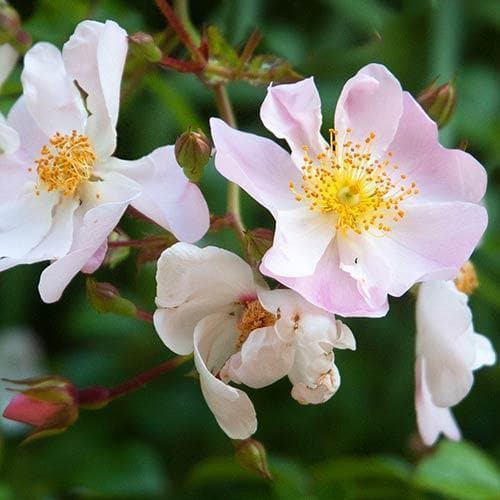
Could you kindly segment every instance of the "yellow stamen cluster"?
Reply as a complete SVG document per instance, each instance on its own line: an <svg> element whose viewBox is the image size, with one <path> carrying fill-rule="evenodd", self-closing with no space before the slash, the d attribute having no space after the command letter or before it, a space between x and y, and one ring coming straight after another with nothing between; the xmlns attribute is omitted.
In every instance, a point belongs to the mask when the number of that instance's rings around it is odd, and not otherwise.
<svg viewBox="0 0 500 500"><path fill-rule="evenodd" d="M375 234L384 234L391 231L391 225L406 216L400 205L403 200L419 193L414 181L407 187L402 184L407 176L398 172L399 166L391 163L392 153L388 152L385 158L374 159L370 150L376 134L372 132L366 137L363 144L354 143L348 138L352 131L347 129L345 142L338 144L336 139L338 134L336 130L330 129L330 144L313 159L309 157L307 145L303 147L302 182L299 193L292 182L289 187L299 202L305 201L311 210L327 213L334 212L337 216L336 229L345 234L349 229L360 235L364 231L375 230Z"/></svg>
<svg viewBox="0 0 500 500"><path fill-rule="evenodd" d="M274 325L277 319L275 315L265 310L262 306L258 299L245 304L245 308L241 317L237 324L237 327L240 334L237 340L237 346L239 349L253 330L260 328Z"/></svg>
<svg viewBox="0 0 500 500"><path fill-rule="evenodd" d="M455 284L458 290L468 295L472 295L479 285L479 283L475 269L473 265L470 261L467 261L460 270L458 275L455 279Z"/></svg>
<svg viewBox="0 0 500 500"><path fill-rule="evenodd" d="M73 195L81 182L88 181L91 177L96 157L94 150L88 138L84 135L78 134L74 129L71 135L62 135L58 133L51 137L49 145L44 145L41 150L41 158L35 161L39 182L43 184L48 191L60 190L64 196L68 196ZM39 194L38 187L37 194Z"/></svg>

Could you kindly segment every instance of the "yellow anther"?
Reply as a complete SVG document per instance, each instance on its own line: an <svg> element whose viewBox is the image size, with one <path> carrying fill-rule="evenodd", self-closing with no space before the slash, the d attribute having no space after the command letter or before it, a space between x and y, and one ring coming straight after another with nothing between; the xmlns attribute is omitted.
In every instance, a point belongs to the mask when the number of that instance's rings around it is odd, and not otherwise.
<svg viewBox="0 0 500 500"><path fill-rule="evenodd" d="M85 136L73 131L71 135L63 135L57 133L49 139L50 144L43 146L40 152L41 157L35 161L40 184L44 184L45 188L49 191L59 190L63 195L68 196L73 195L78 187L81 183L87 181L91 178L96 156L93 148L88 138ZM38 185L35 191L39 191Z"/></svg>

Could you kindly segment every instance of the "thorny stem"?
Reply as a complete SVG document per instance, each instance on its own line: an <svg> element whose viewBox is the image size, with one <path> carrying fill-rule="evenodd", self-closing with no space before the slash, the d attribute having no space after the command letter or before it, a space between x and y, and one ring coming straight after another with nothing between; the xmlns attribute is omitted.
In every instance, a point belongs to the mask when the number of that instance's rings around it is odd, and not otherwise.
<svg viewBox="0 0 500 500"><path fill-rule="evenodd" d="M146 247L152 245L156 245L162 243L166 243L166 239L162 237L151 237L141 240L127 240L119 241L121 240L113 241L109 241L108 246L112 248L115 247L128 247L139 248Z"/></svg>
<svg viewBox="0 0 500 500"><path fill-rule="evenodd" d="M112 388L98 387L92 387L84 389L78 391L78 402L80 406L91 409L95 409L104 406L111 401L142 387L149 382L166 373L171 371L193 358L191 354L186 356L177 356L143 372L129 380Z"/></svg>
<svg viewBox="0 0 500 500"><path fill-rule="evenodd" d="M246 249L245 231L246 230L242 220L241 211L239 185L228 181L227 204L227 215L229 215L231 219L233 227L240 242L244 250ZM236 122L231 103L228 96L226 87L220 83L212 87L214 92L216 104L220 114L226 123L232 127L236 127Z"/></svg>
<svg viewBox="0 0 500 500"><path fill-rule="evenodd" d="M166 0L155 0L156 4L163 14L172 28L177 34L182 42L190 53L193 60L194 61L201 64L205 64L206 62L205 58L190 35L181 19L179 18L174 10ZM187 8L182 11L185 18L187 14Z"/></svg>

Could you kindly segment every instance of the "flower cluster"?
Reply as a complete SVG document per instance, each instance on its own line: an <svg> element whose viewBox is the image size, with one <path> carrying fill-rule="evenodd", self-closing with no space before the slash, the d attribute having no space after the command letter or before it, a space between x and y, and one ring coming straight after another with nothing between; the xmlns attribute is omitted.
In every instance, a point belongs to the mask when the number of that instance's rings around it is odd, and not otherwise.
<svg viewBox="0 0 500 500"><path fill-rule="evenodd" d="M268 209L277 222L271 245L258 266L222 248L193 246L209 229L208 207L196 182L211 152L211 142L200 132L187 131L174 146L163 146L133 162L115 157L121 82L129 43L127 33L114 22L83 21L61 50L46 42L37 43L26 53L21 77L23 92L6 117L0 121L0 270L41 261L51 261L41 275L39 290L43 302L56 302L77 272L93 273L105 262L112 233L129 206L170 235L156 240L166 248L157 261L156 331L169 349L183 356L193 353L202 393L221 428L232 439L248 439L257 429L256 412L242 385L258 390L288 376L292 397L301 405L327 402L341 386L335 350L357 348L351 329L334 316L380 317L388 313L388 295L399 297L420 282L416 304L416 407L418 428L425 443L431 445L441 432L455 440L461 436L450 409L468 394L473 382L472 371L495 362L494 350L487 338L474 332L466 294L475 286L469 258L487 226L487 213L481 203L486 187L486 171L469 153L439 145L437 125L383 65L368 64L344 85L326 139L322 134L321 100L312 78L269 87L259 114L266 128L289 145L287 150L269 139L237 130L215 117L210 122L217 171ZM77 419L79 394L69 381L54 378L24 381L31 387L14 398L4 416L34 425L35 433L65 429ZM0 82L18 58L11 46L0 46ZM228 213L226 222L245 235L234 213ZM112 298L120 297L116 288L105 283ZM271 289L267 277L279 284Z"/></svg>

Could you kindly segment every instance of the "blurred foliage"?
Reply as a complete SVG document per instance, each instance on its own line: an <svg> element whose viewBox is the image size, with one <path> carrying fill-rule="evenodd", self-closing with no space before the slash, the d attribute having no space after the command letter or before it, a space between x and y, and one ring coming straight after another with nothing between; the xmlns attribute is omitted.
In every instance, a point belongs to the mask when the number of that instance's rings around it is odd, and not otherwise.
<svg viewBox="0 0 500 500"><path fill-rule="evenodd" d="M0 436L0 500L213 498L336 499L500 498L500 429L498 411L500 396L500 364L478 372L472 393L454 411L468 443L442 443L429 454L416 440L413 400L414 328L412 296L392 301L389 316L378 320L348 320L359 341L356 353L337 353L343 380L340 392L329 402L319 407L302 407L290 398L286 380L259 391L249 391L259 415L257 438L267 445L273 482L267 482L242 469L233 459L233 446L217 426L194 379L184 376L189 367L167 376L95 413L83 412L77 424L61 436L19 448L19 438ZM466 138L469 149L489 171L488 207L491 225L474 258L482 286L471 300L477 330L489 336L500 350L500 94L500 3L496 0L309 0L198 0L191 5L194 26L214 24L238 52L256 27L264 36L255 54L274 54L288 61L304 76L314 75L322 97L326 129L331 125L335 103L343 83L363 65L373 61L385 63L414 95L435 80L456 79L458 101L455 116L442 132L442 142L451 146ZM0 326L29 325L41 338L48 355L50 371L65 376L81 386L118 383L170 355L150 326L130 318L96 313L86 301L83 277L75 279L58 304L43 305L35 289L42 264L5 271L0 276ZM120 115L118 157L137 158L162 145L174 143L176 136L190 126L207 130L207 119L216 113L212 93L193 76L147 66L144 78L126 80ZM166 24L150 0L13 0L34 40L47 40L61 47L80 20L113 18L131 33L138 31L158 33ZM154 310L154 264L137 267L132 256L111 270L98 271L97 280L111 282L144 310ZM241 82L228 86L241 129L267 134L257 116L266 89ZM210 163L203 174L202 187L213 214L224 214L225 185ZM273 227L269 215L250 198L243 196L244 217L249 227ZM0 108L7 111L20 89L17 70L5 86ZM227 231L209 235L203 243L215 243L237 251L236 239ZM126 220L122 226L134 239L153 234L142 221Z"/></svg>

